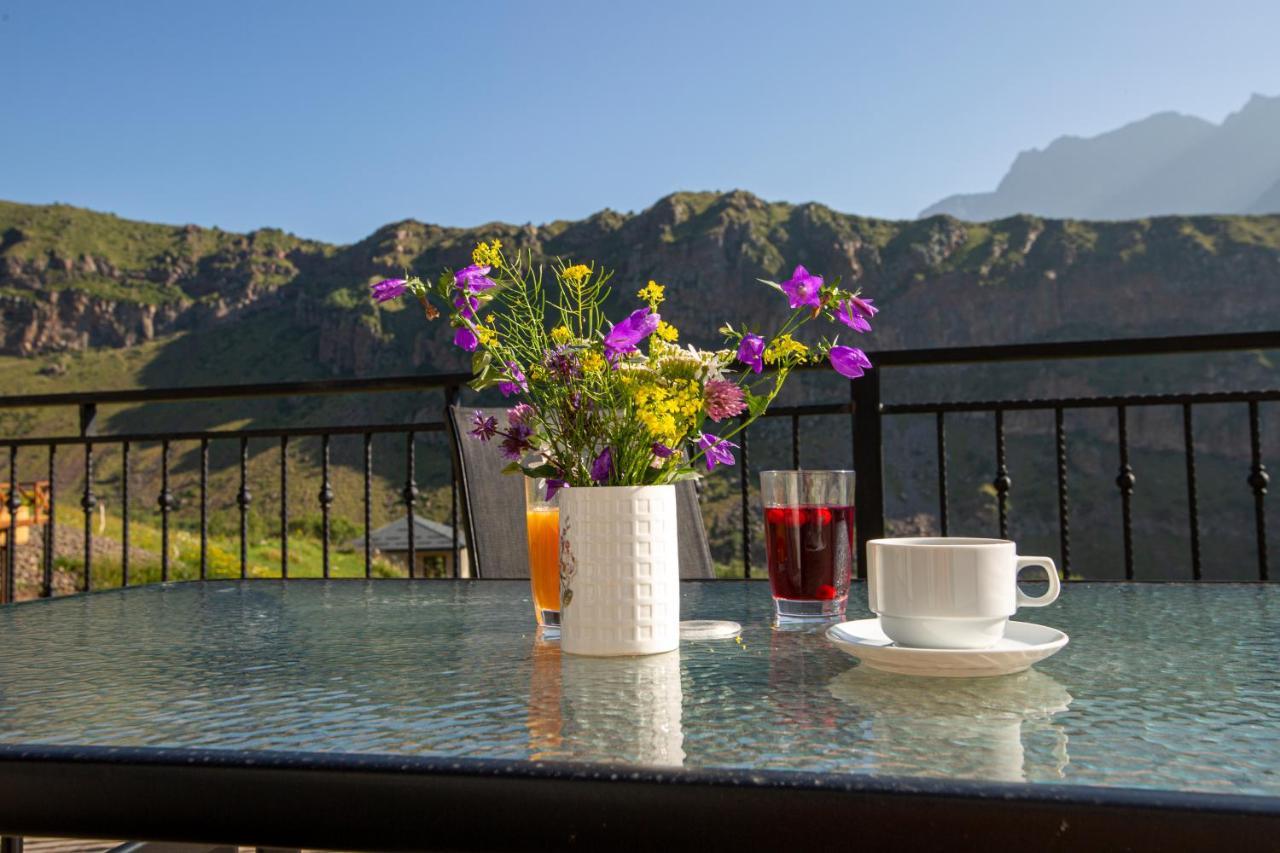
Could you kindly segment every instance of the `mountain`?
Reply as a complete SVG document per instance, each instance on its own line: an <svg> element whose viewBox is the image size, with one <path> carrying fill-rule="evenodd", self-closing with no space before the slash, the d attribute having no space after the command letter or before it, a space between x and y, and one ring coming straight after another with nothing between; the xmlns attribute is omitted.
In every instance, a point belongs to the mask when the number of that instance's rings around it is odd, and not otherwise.
<svg viewBox="0 0 1280 853"><path fill-rule="evenodd" d="M1278 179L1274 185L1261 196L1247 212L1257 214L1280 212L1280 179Z"/></svg>
<svg viewBox="0 0 1280 853"><path fill-rule="evenodd" d="M244 364L242 381L315 375L393 373L413 369L456 369L463 366L444 323L426 324L414 309L375 310L365 291L369 282L408 270L431 277L443 266L465 264L476 240L494 237L537 255L596 260L617 271L619 305L650 277L670 285L667 307L692 341L713 341L718 324L732 316L763 323L776 307L756 279L784 277L796 262L861 285L887 308L873 345L884 348L1280 327L1276 278L1280 263L1280 217L1168 217L1109 223L1013 217L982 225L945 217L893 222L842 214L817 204L772 203L740 192L672 194L636 215L605 210L581 221L519 226L499 223L465 230L407 220L385 226L357 244L332 246L269 229L243 234L186 226L151 225L60 205L34 206L0 201L0 353L31 357L98 348L127 348L162 339L147 378L152 385L225 379L224 363L199 357L240 340L236 352L253 352L246 321L289 332L296 357ZM166 351L184 353L166 370ZM733 309L707 312L708 302Z"/></svg>
<svg viewBox="0 0 1280 853"><path fill-rule="evenodd" d="M1176 214L1280 213L1280 97L1253 96L1241 110L1228 116L1221 125L1172 112L1160 113L1091 138L1063 136L1042 150L1021 152L994 192L950 196L922 211L921 217L946 214L973 221L994 220L1022 213L1051 217L1114 220Z"/></svg>

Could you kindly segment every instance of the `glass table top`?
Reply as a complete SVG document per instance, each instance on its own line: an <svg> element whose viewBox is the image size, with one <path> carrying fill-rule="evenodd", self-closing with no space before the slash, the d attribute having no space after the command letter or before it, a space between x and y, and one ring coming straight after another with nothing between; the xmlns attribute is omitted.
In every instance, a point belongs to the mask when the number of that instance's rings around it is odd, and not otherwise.
<svg viewBox="0 0 1280 853"><path fill-rule="evenodd" d="M1056 604L1018 616L1062 629L1072 637L1066 649L1028 672L991 679L918 679L869 671L824 639L825 625L775 629L767 583L726 581L682 584L683 618L732 619L744 625L740 640L686 641L678 652L644 658L598 659L561 656L557 643L536 634L526 581L211 581L142 587L0 607L0 743L252 749L612 762L692 768L747 768L1280 795L1280 589L1261 585L1069 584ZM865 586L854 585L847 616L865 618Z"/></svg>

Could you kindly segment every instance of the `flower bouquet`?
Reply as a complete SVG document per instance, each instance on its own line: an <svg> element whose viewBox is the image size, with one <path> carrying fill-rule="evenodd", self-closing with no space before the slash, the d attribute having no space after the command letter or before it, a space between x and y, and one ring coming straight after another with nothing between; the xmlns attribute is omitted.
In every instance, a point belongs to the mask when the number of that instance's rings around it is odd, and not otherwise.
<svg viewBox="0 0 1280 853"><path fill-rule="evenodd" d="M477 245L470 266L444 271L434 283L415 277L379 281L371 290L379 303L409 295L420 301L429 320L447 315L455 345L473 354L474 389L494 388L514 402L503 422L477 411L470 432L473 439L495 443L511 462L507 470L546 480L548 497L558 495L561 516L562 648L625 654L673 649L678 641L678 602L674 483L735 462L735 436L763 414L797 366L823 362L852 380L872 366L863 350L823 337L810 346L794 336L805 324L821 318L866 333L877 310L872 301L797 266L788 281L763 281L788 305L772 331L722 326L723 348L711 350L681 345L679 329L661 314L665 288L652 280L634 294L636 308L615 324L603 316L613 275L595 266L560 262L539 266L528 251L506 256L499 240ZM619 618L621 609L640 616Z"/></svg>

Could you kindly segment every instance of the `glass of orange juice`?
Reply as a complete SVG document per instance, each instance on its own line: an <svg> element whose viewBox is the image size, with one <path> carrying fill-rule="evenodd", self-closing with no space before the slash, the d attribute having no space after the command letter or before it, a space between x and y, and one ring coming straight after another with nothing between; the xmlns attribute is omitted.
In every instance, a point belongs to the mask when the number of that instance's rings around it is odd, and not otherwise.
<svg viewBox="0 0 1280 853"><path fill-rule="evenodd" d="M525 477L527 538L533 605L539 627L558 628L560 624L559 551L559 512L555 502L546 500L546 479Z"/></svg>

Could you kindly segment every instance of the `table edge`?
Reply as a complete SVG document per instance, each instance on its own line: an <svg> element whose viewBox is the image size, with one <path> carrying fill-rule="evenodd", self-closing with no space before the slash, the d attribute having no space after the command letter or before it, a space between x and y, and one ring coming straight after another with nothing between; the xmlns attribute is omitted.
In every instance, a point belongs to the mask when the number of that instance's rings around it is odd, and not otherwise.
<svg viewBox="0 0 1280 853"><path fill-rule="evenodd" d="M794 837L795 822L810 819L829 826L834 808L842 819L867 816L858 826L860 841L881 833L885 841L957 832L966 837L1088 843L1129 839L1149 848L1164 838L1182 848L1193 838L1240 838L1239 851L1273 842L1280 827L1280 797L1095 786L992 782L779 771L662 768L627 765L369 754L136 747L94 747L0 744L0 832L17 835L52 834L198 842L393 849L424 849L424 832L446 849L529 848L575 844L631 847L731 845L745 849L774 849ZM773 807L785 800L788 824L781 826ZM317 808L325 802L343 804L341 809Z"/></svg>

